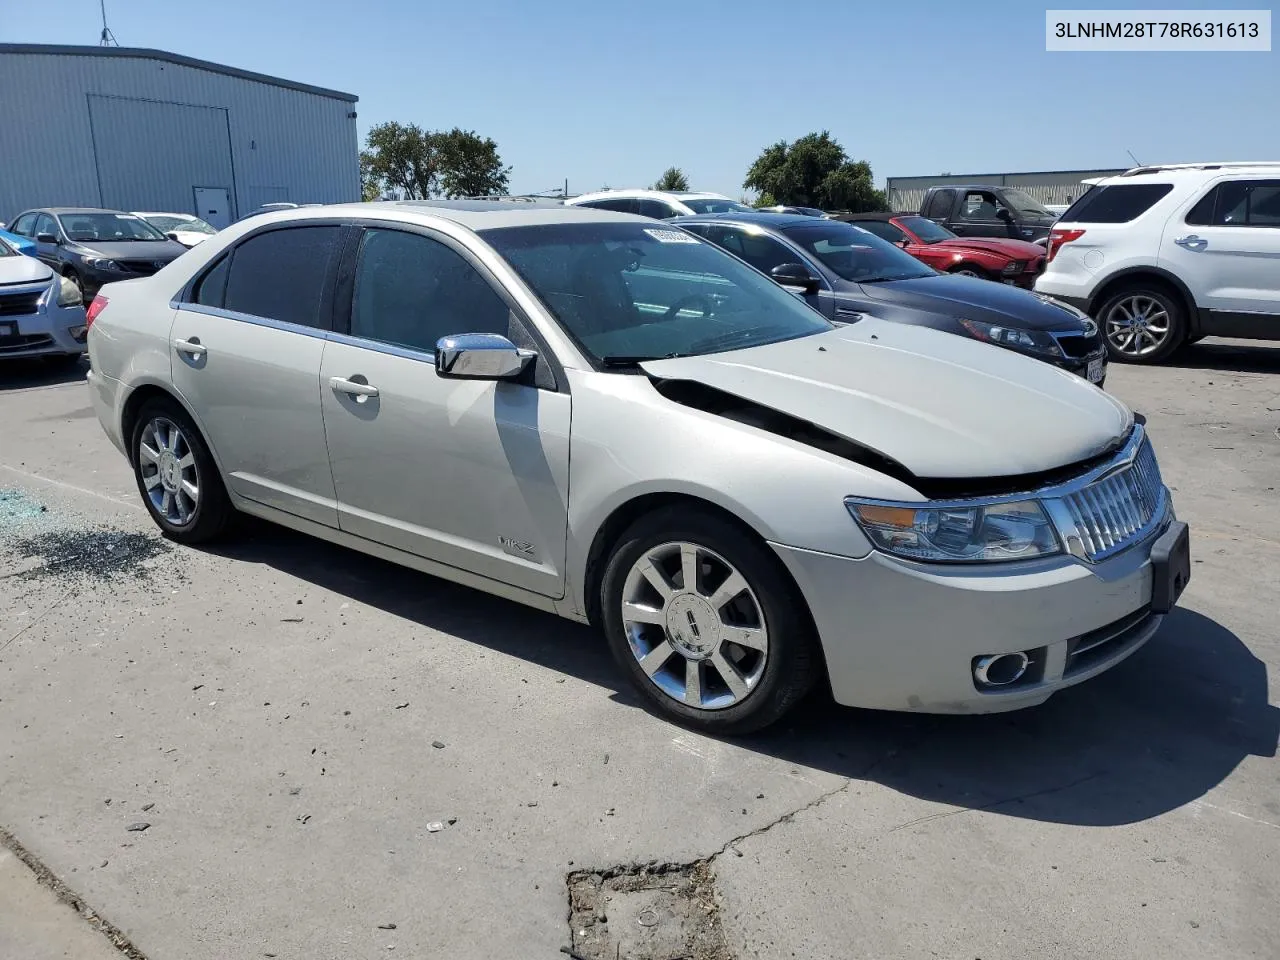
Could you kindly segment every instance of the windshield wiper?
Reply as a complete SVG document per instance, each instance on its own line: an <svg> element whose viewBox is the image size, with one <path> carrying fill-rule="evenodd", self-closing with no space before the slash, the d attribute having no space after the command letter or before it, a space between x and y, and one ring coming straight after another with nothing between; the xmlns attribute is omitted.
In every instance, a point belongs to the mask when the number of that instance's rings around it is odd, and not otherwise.
<svg viewBox="0 0 1280 960"><path fill-rule="evenodd" d="M728 349L745 340L751 340L758 337L765 337L786 331L776 325L763 326L743 329L698 341L691 345L691 352L700 353ZM746 343L744 347L760 345L759 343Z"/></svg>
<svg viewBox="0 0 1280 960"><path fill-rule="evenodd" d="M600 359L600 364L606 368L618 368L635 367L642 363L651 361L677 358L686 355L678 353L671 353L663 355L606 355Z"/></svg>

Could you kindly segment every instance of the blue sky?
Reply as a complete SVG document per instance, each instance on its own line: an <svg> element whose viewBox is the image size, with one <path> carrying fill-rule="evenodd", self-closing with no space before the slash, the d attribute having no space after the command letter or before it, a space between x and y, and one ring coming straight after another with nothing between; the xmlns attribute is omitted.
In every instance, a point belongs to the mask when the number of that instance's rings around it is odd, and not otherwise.
<svg viewBox="0 0 1280 960"><path fill-rule="evenodd" d="M1212 159L1280 159L1280 125L1274 121L1280 92L1280 53L1046 53L1044 47L1045 4L1014 0L780 3L776 0L647 0L643 3L506 0L470 3L399 0L107 0L108 19L120 45L158 48L357 94L361 136L374 123L392 119L433 128L460 126L494 138L512 171L512 192L548 190L568 179L571 191L647 184L673 163L688 172L693 187L739 195L746 169L766 144L828 128L853 157L870 161L878 184L887 176L1128 166L1127 148L1144 163ZM61 0L55 5L1 0L0 41L94 44L100 28L99 0ZM1259 3L1095 3L1079 7L1239 9Z"/></svg>

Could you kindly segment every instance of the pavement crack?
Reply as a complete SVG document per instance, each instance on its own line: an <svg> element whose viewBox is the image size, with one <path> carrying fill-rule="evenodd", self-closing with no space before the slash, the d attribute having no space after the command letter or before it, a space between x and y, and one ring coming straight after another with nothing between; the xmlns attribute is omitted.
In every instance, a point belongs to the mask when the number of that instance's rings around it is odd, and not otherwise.
<svg viewBox="0 0 1280 960"><path fill-rule="evenodd" d="M996 800L980 805L958 808L913 819L890 828L887 832L892 833L913 826L967 813L987 811L1011 803L1068 790L1105 775L1106 771L1100 771L1076 779L1067 783L1043 788Z"/></svg>
<svg viewBox="0 0 1280 960"><path fill-rule="evenodd" d="M33 873L38 883L52 890L59 901L71 907L92 927L102 934L121 955L129 960L147 960L146 956L133 944L126 934L109 921L99 915L74 891L59 878L5 828L0 827L0 847L8 850Z"/></svg>
<svg viewBox="0 0 1280 960"><path fill-rule="evenodd" d="M44 610L16 632L0 645L0 652L6 648L60 605L75 593L74 588L67 591Z"/></svg>

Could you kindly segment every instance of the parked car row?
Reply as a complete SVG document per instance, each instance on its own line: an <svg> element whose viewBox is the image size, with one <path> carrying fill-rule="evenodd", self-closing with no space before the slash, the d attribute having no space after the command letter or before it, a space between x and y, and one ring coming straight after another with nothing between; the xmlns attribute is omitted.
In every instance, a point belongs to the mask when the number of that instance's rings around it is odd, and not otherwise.
<svg viewBox="0 0 1280 960"><path fill-rule="evenodd" d="M17 358L43 358L53 363L66 364L78 362L85 349L87 322L80 291L74 284L37 258L20 253L16 245L0 237L0 359Z"/></svg>
<svg viewBox="0 0 1280 960"><path fill-rule="evenodd" d="M1187 526L1178 521L1141 419L1083 379L1031 357L1085 330L1083 316L1013 287L939 274L859 226L809 217L725 210L665 223L612 210L494 202L357 204L263 214L223 230L159 272L101 290L88 311L89 393L105 432L133 467L141 501L167 537L190 544L226 534L241 511L597 627L644 699L667 717L715 733L744 733L777 722L820 682L843 704L898 710L975 713L1024 708L1113 667L1153 636L1191 576ZM983 296L1007 297L1017 321L978 308ZM946 302L954 334L918 321Z"/></svg>

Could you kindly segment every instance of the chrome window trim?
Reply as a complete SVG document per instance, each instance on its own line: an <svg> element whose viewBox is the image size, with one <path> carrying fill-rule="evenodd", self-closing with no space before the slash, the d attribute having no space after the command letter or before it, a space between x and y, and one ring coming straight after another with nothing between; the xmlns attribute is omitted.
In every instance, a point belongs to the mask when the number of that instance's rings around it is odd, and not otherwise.
<svg viewBox="0 0 1280 960"><path fill-rule="evenodd" d="M232 311L226 309L188 302L170 302L177 310L193 312L229 320L242 322L283 331L296 333L320 339L326 339L330 331L317 327L308 326Z"/></svg>

